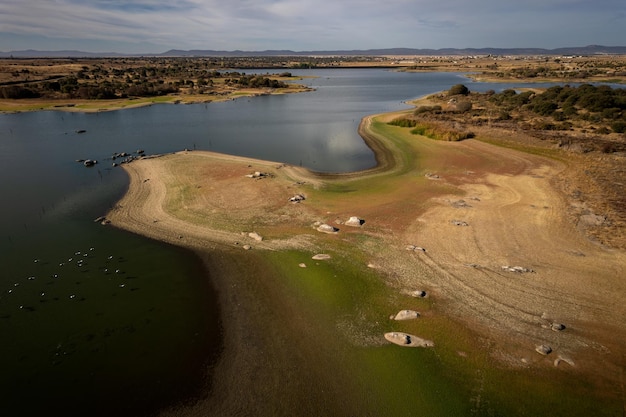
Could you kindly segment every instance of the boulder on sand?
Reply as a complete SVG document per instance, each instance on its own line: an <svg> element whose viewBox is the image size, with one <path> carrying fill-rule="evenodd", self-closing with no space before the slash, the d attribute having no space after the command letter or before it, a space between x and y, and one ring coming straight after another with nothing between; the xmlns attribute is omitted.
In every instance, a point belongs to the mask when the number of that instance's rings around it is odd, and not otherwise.
<svg viewBox="0 0 626 417"><path fill-rule="evenodd" d="M412 310L402 310L399 312L394 316L392 316L394 321L395 320L410 320L418 318L420 315L420 313L416 311Z"/></svg>
<svg viewBox="0 0 626 417"><path fill-rule="evenodd" d="M360 227L361 226L364 224L364 220L361 219L355 216L351 216L348 221L345 222L345 225L356 227Z"/></svg>
<svg viewBox="0 0 626 417"><path fill-rule="evenodd" d="M320 232L333 234L338 232L340 230L330 225L323 223L318 226L317 229Z"/></svg>
<svg viewBox="0 0 626 417"><path fill-rule="evenodd" d="M397 345L407 347L434 347L434 342L429 340L424 339L416 336L401 332L389 332L384 335L386 340Z"/></svg>

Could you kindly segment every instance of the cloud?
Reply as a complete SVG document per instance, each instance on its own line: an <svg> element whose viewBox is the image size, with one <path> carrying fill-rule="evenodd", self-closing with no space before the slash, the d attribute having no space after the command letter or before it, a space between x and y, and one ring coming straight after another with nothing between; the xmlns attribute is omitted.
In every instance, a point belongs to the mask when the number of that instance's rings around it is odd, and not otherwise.
<svg viewBox="0 0 626 417"><path fill-rule="evenodd" d="M622 0L516 0L388 0L384 2L377 0L101 0L2 0L0 8L0 50L11 50L16 43L36 48L37 39L45 45L81 44L101 47L108 44L131 50L148 45L165 50L170 48L193 49L289 49L300 50L323 49L363 49L389 47L437 48L446 47L551 47L586 44L620 44L626 37L626 3Z"/></svg>

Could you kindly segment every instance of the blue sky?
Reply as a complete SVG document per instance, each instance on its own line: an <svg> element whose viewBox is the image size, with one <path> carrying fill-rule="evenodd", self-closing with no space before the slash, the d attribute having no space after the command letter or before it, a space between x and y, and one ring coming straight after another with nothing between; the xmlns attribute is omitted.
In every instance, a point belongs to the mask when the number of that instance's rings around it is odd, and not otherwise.
<svg viewBox="0 0 626 417"><path fill-rule="evenodd" d="M1 0L0 5L0 52L27 49L50 50L79 50L91 52L156 53L172 49L254 50L287 49L298 51L406 47L410 48L529 47L550 48L596 44L611 46L626 46L626 0L326 0Z"/></svg>

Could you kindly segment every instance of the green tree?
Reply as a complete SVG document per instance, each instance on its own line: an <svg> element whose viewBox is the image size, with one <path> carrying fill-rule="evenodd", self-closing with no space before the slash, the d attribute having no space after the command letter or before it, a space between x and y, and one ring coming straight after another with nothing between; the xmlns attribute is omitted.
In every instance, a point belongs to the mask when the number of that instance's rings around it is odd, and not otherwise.
<svg viewBox="0 0 626 417"><path fill-rule="evenodd" d="M468 95L470 91L465 85L461 84L458 84L451 87L448 92L448 96L459 95Z"/></svg>

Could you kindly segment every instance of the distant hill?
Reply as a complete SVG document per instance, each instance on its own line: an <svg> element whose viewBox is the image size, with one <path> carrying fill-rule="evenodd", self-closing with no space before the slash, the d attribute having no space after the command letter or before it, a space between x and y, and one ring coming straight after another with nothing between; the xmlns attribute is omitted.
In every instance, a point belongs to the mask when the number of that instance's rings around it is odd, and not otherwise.
<svg viewBox="0 0 626 417"><path fill-rule="evenodd" d="M453 48L431 49L397 48L358 50L339 50L305 51L279 50L251 51L181 50L174 49L158 54L124 54L111 52L107 53L94 53L71 50L57 51L48 51L28 50L4 52L0 52L0 58L41 58L45 57L52 58L131 57L143 56L148 57L210 57L295 56L440 56L456 55L460 56L473 55L588 55L609 54L622 55L626 54L626 46L612 46L591 45L582 47L568 47L552 49L534 48Z"/></svg>
<svg viewBox="0 0 626 417"><path fill-rule="evenodd" d="M50 51L44 51L34 50L24 50L5 52L0 52L0 58L59 58L84 58L113 57L135 56L111 52L109 53L95 53L72 50Z"/></svg>
<svg viewBox="0 0 626 417"><path fill-rule="evenodd" d="M454 48L432 49L396 48L380 49L354 50L295 51L287 50L245 51L183 50L171 50L159 55L161 56L202 57L217 57L221 56L228 57L275 56L392 56L441 56L458 55L462 56L469 55L569 55L626 54L626 46L609 46L591 45L583 47L573 47L552 49L532 48L468 48L460 49Z"/></svg>

